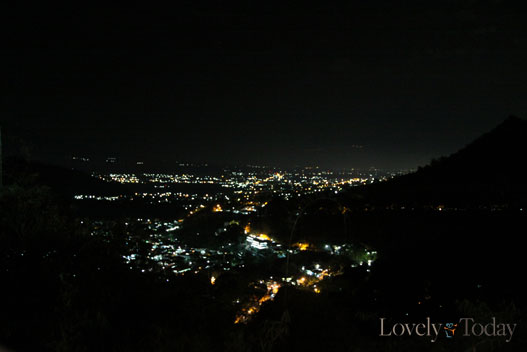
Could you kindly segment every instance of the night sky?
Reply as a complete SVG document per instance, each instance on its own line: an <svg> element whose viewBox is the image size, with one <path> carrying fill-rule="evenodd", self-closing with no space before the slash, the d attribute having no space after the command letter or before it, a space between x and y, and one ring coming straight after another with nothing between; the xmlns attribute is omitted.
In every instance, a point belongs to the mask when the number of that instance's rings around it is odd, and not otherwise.
<svg viewBox="0 0 527 352"><path fill-rule="evenodd" d="M319 6L308 6L306 1L271 2L261 1L175 1L176 7L145 7L147 2L97 7L92 2L73 2L63 7L43 3L38 6L7 9L2 25L5 38L2 45L5 94L1 95L3 139L24 145L34 159L59 161L77 154L97 159L110 156L153 163L183 161L238 164L317 165L328 167L350 167L413 168L428 162L431 158L452 153L512 114L525 118L527 107L527 10L515 1L458 1L396 1L318 2Z"/></svg>

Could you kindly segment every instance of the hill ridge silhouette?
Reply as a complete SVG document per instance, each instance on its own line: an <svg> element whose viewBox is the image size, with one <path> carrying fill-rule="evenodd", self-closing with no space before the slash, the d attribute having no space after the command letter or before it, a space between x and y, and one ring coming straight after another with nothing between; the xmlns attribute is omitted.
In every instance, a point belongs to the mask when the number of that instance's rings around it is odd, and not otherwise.
<svg viewBox="0 0 527 352"><path fill-rule="evenodd" d="M527 152L527 120L514 116L510 116L500 124L451 155L432 160L430 164L419 168L416 172L394 178L386 182L370 185L359 189L351 189L346 197L368 203L380 205L396 205L435 206L442 205L456 207L474 207L485 206L514 207L527 205L527 180L522 175L524 164L524 159Z"/></svg>

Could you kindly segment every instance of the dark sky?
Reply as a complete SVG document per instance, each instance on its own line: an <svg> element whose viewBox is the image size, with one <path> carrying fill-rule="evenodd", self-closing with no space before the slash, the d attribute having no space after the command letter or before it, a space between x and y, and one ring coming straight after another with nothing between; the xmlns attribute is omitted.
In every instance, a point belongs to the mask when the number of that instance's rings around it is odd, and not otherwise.
<svg viewBox="0 0 527 352"><path fill-rule="evenodd" d="M527 110L527 10L516 1L394 1L318 2L319 6L308 6L306 1L271 2L261 1L193 1L174 1L175 7L150 7L143 1L97 7L91 2L71 2L68 6L51 6L46 2L38 6L7 9L3 23L5 39L2 45L5 93L1 98L4 138L25 144L36 159L56 160L76 154L100 159L109 155L155 162L180 160L219 163L295 165L314 164L331 167L358 167L413 168L439 156L452 153L512 114L524 117Z"/></svg>

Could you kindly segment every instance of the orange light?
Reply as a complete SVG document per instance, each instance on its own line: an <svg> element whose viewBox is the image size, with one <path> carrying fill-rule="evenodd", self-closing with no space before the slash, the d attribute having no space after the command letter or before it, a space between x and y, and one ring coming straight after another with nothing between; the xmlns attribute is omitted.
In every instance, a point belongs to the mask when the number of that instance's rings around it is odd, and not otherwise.
<svg viewBox="0 0 527 352"><path fill-rule="evenodd" d="M268 235L264 234L258 234L257 238L261 240L271 241L271 239Z"/></svg>
<svg viewBox="0 0 527 352"><path fill-rule="evenodd" d="M306 250L311 246L307 243L296 243L294 246L298 247L299 250L304 251Z"/></svg>
<svg viewBox="0 0 527 352"><path fill-rule="evenodd" d="M297 283L301 285L305 284L306 280L306 278L304 277L302 277L298 279L297 282Z"/></svg>

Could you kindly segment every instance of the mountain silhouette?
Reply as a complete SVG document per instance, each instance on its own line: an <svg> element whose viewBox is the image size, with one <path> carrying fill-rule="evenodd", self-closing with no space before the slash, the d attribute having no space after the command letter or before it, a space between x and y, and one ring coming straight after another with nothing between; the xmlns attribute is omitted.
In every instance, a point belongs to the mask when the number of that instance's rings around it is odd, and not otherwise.
<svg viewBox="0 0 527 352"><path fill-rule="evenodd" d="M357 189L352 188L345 198L363 203L386 206L433 206L460 207L523 207L527 202L527 180L524 176L525 158L527 151L527 120L511 116L489 132L483 135L452 155L433 160L429 165L419 168L416 172L398 177L386 182L379 183Z"/></svg>
<svg viewBox="0 0 527 352"><path fill-rule="evenodd" d="M70 199L76 194L108 195L113 196L127 191L126 187L116 182L106 182L99 179L95 178L84 172L55 165L46 164L38 162L30 162L20 158L12 157L6 159L4 165L4 180L6 185L18 184L24 186L45 186L50 188L58 195L66 199Z"/></svg>

